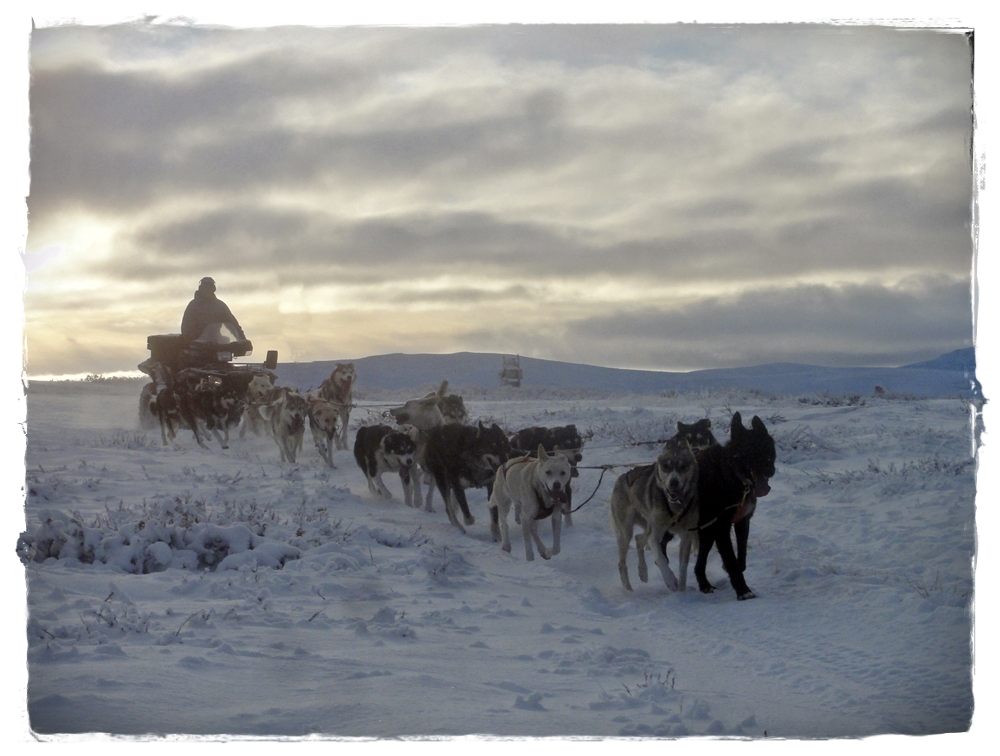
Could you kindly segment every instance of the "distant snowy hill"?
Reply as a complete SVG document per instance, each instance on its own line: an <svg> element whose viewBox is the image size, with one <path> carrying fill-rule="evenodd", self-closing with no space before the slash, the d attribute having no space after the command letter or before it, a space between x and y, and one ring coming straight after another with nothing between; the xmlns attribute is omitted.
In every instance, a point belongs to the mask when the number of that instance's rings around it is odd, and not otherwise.
<svg viewBox="0 0 1000 756"><path fill-rule="evenodd" d="M901 366L907 369L934 369L966 371L971 374L975 373L976 364L975 347L969 347L944 354L932 360Z"/></svg>
<svg viewBox="0 0 1000 756"><path fill-rule="evenodd" d="M754 389L781 394L827 392L837 394L873 394L877 385L891 393L930 397L967 396L979 389L974 377L975 363L974 349L952 352L933 361L897 368L835 368L784 363L738 368L703 370L684 373L619 369L520 357L524 388L575 388L642 393L656 393L666 391L691 392L703 390ZM405 389L428 390L447 378L453 388L498 386L502 355L464 352L453 354L389 354L340 361L353 361L358 375L358 386L396 391ZM304 363L279 364L277 372L280 383L306 389L316 386L331 373L335 360Z"/></svg>

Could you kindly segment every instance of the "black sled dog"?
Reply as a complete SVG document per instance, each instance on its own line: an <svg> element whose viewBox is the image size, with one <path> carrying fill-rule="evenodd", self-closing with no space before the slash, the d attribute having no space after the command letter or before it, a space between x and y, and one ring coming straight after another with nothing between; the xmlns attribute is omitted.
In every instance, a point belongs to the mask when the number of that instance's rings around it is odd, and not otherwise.
<svg viewBox="0 0 1000 756"><path fill-rule="evenodd" d="M706 594L715 589L707 579L705 571L708 554L714 544L717 548L738 600L753 599L755 595L745 582L743 574L746 568L746 552L750 521L755 509L757 500L770 492L769 480L775 473L776 446L760 417L754 416L749 430L742 425L741 414L737 412L732 419L730 440L724 445L711 446L698 452L699 550L694 570L700 590ZM735 530L737 550L734 554L730 529Z"/></svg>
<svg viewBox="0 0 1000 756"><path fill-rule="evenodd" d="M456 514L456 505L461 511L466 526L474 524L475 520L469 509L465 489L487 487L488 495L492 495L492 485L497 469L511 457L511 448L508 438L502 429L494 423L488 429L481 422L476 426L453 424L442 425L432 429L427 436L424 454L424 463L442 496L450 522L465 534L465 529Z"/></svg>

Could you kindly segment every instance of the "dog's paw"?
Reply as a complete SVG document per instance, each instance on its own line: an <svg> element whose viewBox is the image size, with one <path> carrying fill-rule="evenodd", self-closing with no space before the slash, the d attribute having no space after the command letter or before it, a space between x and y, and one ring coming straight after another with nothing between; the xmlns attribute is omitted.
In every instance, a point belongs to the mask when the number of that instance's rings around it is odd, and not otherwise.
<svg viewBox="0 0 1000 756"><path fill-rule="evenodd" d="M737 598L741 601L746 600L757 598L756 597L755 593L751 590L748 589L746 592L738 594Z"/></svg>
<svg viewBox="0 0 1000 756"><path fill-rule="evenodd" d="M505 552L510 553L512 549L510 542L506 544L502 544L501 548L502 548Z"/></svg>
<svg viewBox="0 0 1000 756"><path fill-rule="evenodd" d="M472 515L468 515L470 516L464 517L465 525L471 526L471 525L475 524L475 519Z"/></svg>
<svg viewBox="0 0 1000 756"><path fill-rule="evenodd" d="M715 592L715 587L708 583L703 585L699 585L700 592L707 594Z"/></svg>

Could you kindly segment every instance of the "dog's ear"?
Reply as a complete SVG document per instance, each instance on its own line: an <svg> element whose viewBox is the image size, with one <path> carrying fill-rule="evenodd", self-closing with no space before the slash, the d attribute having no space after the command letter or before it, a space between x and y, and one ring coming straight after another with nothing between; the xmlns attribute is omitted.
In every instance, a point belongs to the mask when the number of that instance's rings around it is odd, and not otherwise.
<svg viewBox="0 0 1000 756"><path fill-rule="evenodd" d="M730 430L731 438L736 438L741 432L745 431L740 413L736 412L733 416Z"/></svg>
<svg viewBox="0 0 1000 756"><path fill-rule="evenodd" d="M752 420L751 427L755 430L759 432L766 432L766 427L763 422L759 417L755 415Z"/></svg>
<svg viewBox="0 0 1000 756"><path fill-rule="evenodd" d="M437 396L443 398L446 394L449 383L447 379L442 381L442 382L437 392Z"/></svg>
<svg viewBox="0 0 1000 756"><path fill-rule="evenodd" d="M542 444L539 444L538 450L537 455L538 453L538 458L541 463L549 459L549 457Z"/></svg>

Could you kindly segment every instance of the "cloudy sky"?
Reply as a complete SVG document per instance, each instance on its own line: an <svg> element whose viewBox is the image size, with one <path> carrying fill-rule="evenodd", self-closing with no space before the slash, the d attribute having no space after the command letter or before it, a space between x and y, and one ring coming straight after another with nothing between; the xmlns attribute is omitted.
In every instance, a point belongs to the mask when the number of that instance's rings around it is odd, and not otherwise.
<svg viewBox="0 0 1000 756"><path fill-rule="evenodd" d="M500 352L618 367L682 370L788 361L827 365L898 365L972 345L971 137L972 57L967 37L954 31L829 25L492 25L460 27L232 28L156 23L42 26L30 40L31 172L24 308L29 376L130 370L146 356L145 335L178 331L182 312L202 276L211 275L260 353L277 348L282 362L350 358L393 352Z"/></svg>

